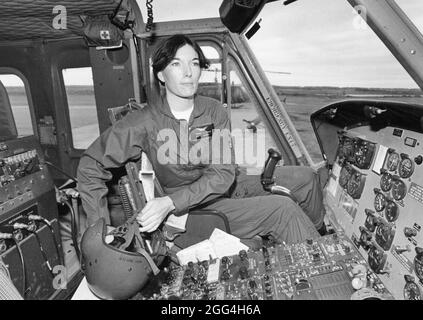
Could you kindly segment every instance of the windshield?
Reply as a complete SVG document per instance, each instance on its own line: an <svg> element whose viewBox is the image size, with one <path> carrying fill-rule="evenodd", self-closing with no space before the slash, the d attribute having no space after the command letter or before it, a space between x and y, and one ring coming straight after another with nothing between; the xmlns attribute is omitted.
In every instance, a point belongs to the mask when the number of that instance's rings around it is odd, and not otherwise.
<svg viewBox="0 0 423 320"><path fill-rule="evenodd" d="M423 33L423 1L415 0L396 0L396 2L420 31L420 33Z"/></svg>
<svg viewBox="0 0 423 320"><path fill-rule="evenodd" d="M392 54L347 1L321 0L301 0L285 6L279 1L267 4L257 18L262 19L259 31L248 41L251 47L281 101L285 101L286 108L295 126L314 161L322 160L321 153L309 120L311 113L336 100L363 98L396 100L413 103L423 103L421 90ZM416 4L420 2L419 7L423 7L423 1L405 1Z"/></svg>

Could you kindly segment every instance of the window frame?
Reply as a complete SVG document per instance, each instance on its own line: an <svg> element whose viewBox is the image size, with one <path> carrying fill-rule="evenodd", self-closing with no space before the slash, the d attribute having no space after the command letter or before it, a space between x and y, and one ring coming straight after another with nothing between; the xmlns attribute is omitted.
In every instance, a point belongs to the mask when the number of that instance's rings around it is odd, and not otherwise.
<svg viewBox="0 0 423 320"><path fill-rule="evenodd" d="M73 66L61 65L58 69L59 76L63 87L64 98L66 103L65 105L67 109L63 111L66 113L66 121L68 124L70 136L67 139L67 143L70 149L69 155L72 157L75 156L77 157L80 153L85 151L89 147L85 148L79 148L75 147L74 143L73 130L70 111L70 107L69 103L68 94L66 89L67 87L65 80L63 76L63 71L69 69L75 69L90 68L92 73L93 69L91 65L85 66ZM97 122L99 133L96 137L97 139L100 134L100 125L98 117L98 110L97 103L95 95L95 91L94 78L93 81L93 94L95 105L95 109ZM96 140L94 139L90 144Z"/></svg>
<svg viewBox="0 0 423 320"><path fill-rule="evenodd" d="M0 75L14 75L20 78L24 85L26 97L27 99L28 105L31 121L32 131L32 135L27 135L30 136L34 136L38 138L39 138L39 134L38 129L35 112L33 101L31 93L31 88L28 80L22 72L15 68L11 67L0 67ZM19 134L19 129L17 126L18 138L22 138ZM11 106L12 108L12 114L13 112L13 106ZM5 85L6 89L7 91L7 87Z"/></svg>

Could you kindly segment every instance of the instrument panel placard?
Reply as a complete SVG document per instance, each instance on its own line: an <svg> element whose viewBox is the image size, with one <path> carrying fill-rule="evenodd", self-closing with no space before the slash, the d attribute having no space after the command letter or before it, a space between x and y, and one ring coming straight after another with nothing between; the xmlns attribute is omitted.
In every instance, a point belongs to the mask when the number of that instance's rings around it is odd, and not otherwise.
<svg viewBox="0 0 423 320"><path fill-rule="evenodd" d="M410 187L408 193L410 196L419 202L423 204L423 187L413 182L411 182Z"/></svg>

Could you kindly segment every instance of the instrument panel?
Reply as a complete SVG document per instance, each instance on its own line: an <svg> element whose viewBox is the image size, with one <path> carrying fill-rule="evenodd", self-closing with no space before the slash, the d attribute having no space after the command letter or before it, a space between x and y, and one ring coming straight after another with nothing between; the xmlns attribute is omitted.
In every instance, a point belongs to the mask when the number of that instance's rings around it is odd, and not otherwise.
<svg viewBox="0 0 423 320"><path fill-rule="evenodd" d="M388 126L378 130L372 130L371 126L363 125L337 131L339 142L331 176L325 190L329 218L336 228L344 230L359 249L360 253L366 258L371 268L379 277L396 299L420 299L423 289L423 219L423 134L410 130Z"/></svg>
<svg viewBox="0 0 423 320"><path fill-rule="evenodd" d="M300 243L288 245L264 246L259 250L242 250L236 255L222 257L218 259L190 262L186 265L173 267L167 270L162 271L158 278L133 299L172 300L360 300L369 299L390 300L394 298L359 253L349 238L340 232L314 240L310 239ZM409 283L411 297L413 294L413 284Z"/></svg>

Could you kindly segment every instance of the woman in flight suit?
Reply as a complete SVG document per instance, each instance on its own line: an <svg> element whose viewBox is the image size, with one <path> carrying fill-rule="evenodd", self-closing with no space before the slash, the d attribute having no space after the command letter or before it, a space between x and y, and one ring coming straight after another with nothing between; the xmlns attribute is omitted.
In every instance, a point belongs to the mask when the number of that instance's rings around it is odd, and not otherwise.
<svg viewBox="0 0 423 320"><path fill-rule="evenodd" d="M202 69L208 67L208 63L199 46L185 35L175 35L158 44L152 58L154 75L165 89L165 94L158 100L120 120L104 132L86 151L81 158L78 170L78 187L90 225L102 216L110 223L106 183L112 179L111 169L121 167L129 160L140 159L141 150L145 152L151 162L157 178L166 196L151 199L137 216L141 232L151 232L157 229L169 214L182 215L197 207L218 210L227 216L232 234L242 239L248 239L258 236L270 236L279 241L294 243L318 237L317 229L322 226L324 213L322 194L317 176L309 167L280 167L275 172L277 182L291 189L298 201L299 205L287 197L270 194L262 189L259 177L246 175L234 162L234 152L231 143L221 143L216 147L208 147L198 162L197 152L191 152L194 146L198 152L199 141L209 143L216 138L220 141L230 140L229 119L226 111L217 100L196 95Z"/></svg>

